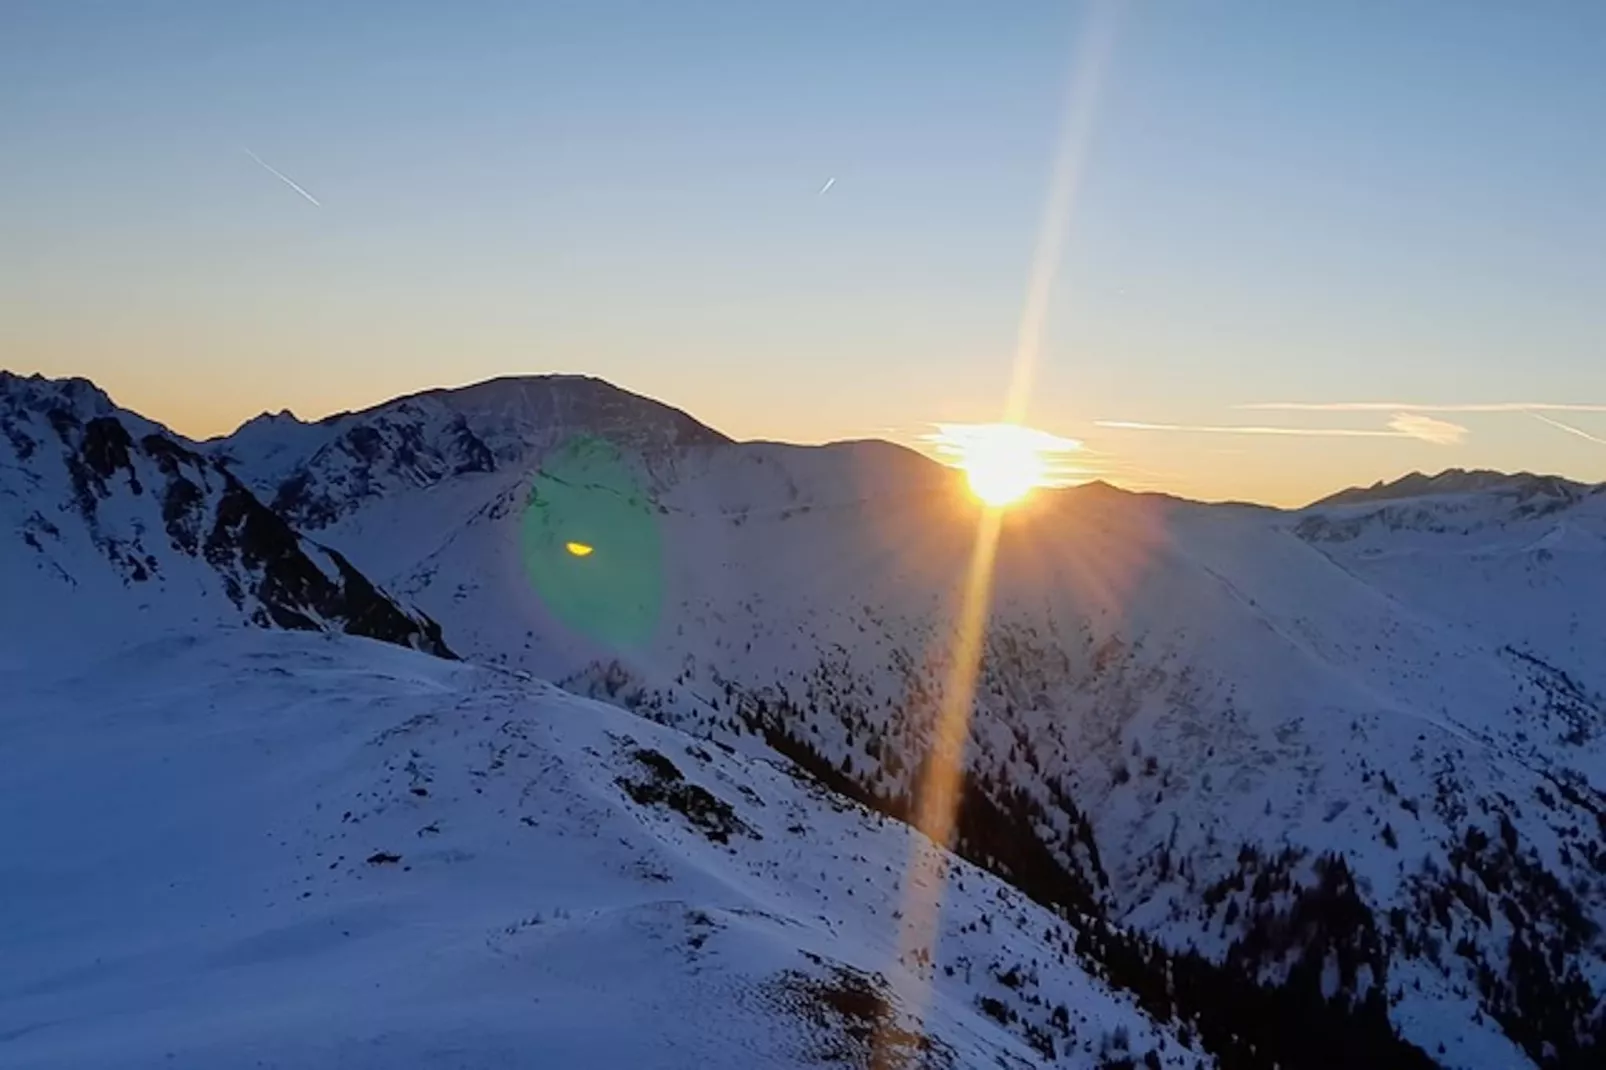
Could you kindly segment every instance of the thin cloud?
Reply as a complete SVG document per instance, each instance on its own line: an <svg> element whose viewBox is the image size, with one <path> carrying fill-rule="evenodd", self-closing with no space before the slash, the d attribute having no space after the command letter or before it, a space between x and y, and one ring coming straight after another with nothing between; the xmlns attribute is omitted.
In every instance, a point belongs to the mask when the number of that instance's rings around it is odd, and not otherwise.
<svg viewBox="0 0 1606 1070"><path fill-rule="evenodd" d="M1394 401L1376 402L1266 402L1241 404L1235 407L1242 410L1299 412L1429 412L1452 413L1498 413L1547 411L1570 412L1606 412L1606 403L1497 402L1487 403L1418 403Z"/></svg>
<svg viewBox="0 0 1606 1070"><path fill-rule="evenodd" d="M1041 453L1066 453L1082 450L1083 444L1078 440L1064 437L1034 428L1009 423L936 423L934 431L921 436L922 440L944 446L950 445L960 447L978 439L1005 434L1026 444Z"/></svg>
<svg viewBox="0 0 1606 1070"><path fill-rule="evenodd" d="M1601 438L1582 429L1544 415L1536 411L1529 411L1529 415L1542 422L1563 431L1598 444L1606 445L1606 438Z"/></svg>
<svg viewBox="0 0 1606 1070"><path fill-rule="evenodd" d="M1095 426L1119 430L1182 433L1316 437L1408 438L1419 436L1400 430L1355 429L1351 428L1309 428L1278 426L1234 425L1195 425L1109 420L1095 420Z"/></svg>
<svg viewBox="0 0 1606 1070"><path fill-rule="evenodd" d="M296 182L263 160L249 148L242 148L246 155L263 168L286 184L296 192L315 206L322 208L320 201Z"/></svg>
<svg viewBox="0 0 1606 1070"><path fill-rule="evenodd" d="M1467 427L1411 412L1399 412L1392 417L1388 426L1395 431L1437 445L1458 445L1468 433Z"/></svg>

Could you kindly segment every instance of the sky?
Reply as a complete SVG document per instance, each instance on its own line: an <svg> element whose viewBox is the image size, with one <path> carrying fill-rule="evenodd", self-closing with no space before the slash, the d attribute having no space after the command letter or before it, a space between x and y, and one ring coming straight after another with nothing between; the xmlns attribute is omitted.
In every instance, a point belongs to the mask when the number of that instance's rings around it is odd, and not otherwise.
<svg viewBox="0 0 1606 1070"><path fill-rule="evenodd" d="M196 438L227 432L255 413L290 408L304 419L496 375L583 371L666 401L737 437L813 442L874 435L917 444L934 426L1000 420L1023 347L1035 353L1022 420L1081 446L1073 467L1135 488L1289 504L1414 470L1494 466L1606 481L1606 4L1590 2L1187 2L563 3L238 4L11 0L0 11L0 367L93 378L121 403Z"/></svg>

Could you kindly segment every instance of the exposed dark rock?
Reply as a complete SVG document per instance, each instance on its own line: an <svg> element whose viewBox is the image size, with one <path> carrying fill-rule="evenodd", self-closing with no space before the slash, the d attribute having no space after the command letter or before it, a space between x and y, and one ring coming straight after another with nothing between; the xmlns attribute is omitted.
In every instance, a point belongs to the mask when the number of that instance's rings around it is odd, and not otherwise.
<svg viewBox="0 0 1606 1070"><path fill-rule="evenodd" d="M96 417L84 425L81 452L85 462L91 470L103 479L108 478L116 471L122 470L133 471L130 459L130 451L133 446L132 438L121 422L113 417Z"/></svg>
<svg viewBox="0 0 1606 1070"><path fill-rule="evenodd" d="M806 1023L814 1046L809 1057L820 1064L875 1070L950 1070L958 1064L953 1050L925 1033L918 1023L899 1011L886 977L809 955L826 972L824 977L795 970L787 970L764 986L763 994L778 1012L798 1017Z"/></svg>
<svg viewBox="0 0 1606 1070"><path fill-rule="evenodd" d="M88 382L23 379L0 372L0 423L17 454L25 486L49 487L41 472L58 463L70 490L70 500L45 504L45 511L80 517L91 542L126 584L149 583L171 572L167 548L147 543L152 533L147 520L127 519L128 509L110 510L106 503L119 496L128 502L145 496L147 484L159 509L160 524L172 553L206 562L216 572L224 594L253 624L301 630L338 630L451 657L437 624L423 615L407 613L342 557L303 538L217 461L118 409ZM61 530L36 509L19 534L24 544L47 558L45 537L60 542ZM60 443L55 455L25 428L48 425ZM57 560L47 562L68 584L77 584ZM130 428L143 428L137 440Z"/></svg>
<svg viewBox="0 0 1606 1070"><path fill-rule="evenodd" d="M323 550L340 575L336 582L310 559L301 540L282 518L262 504L231 474L223 472L227 487L216 508L215 523L205 543L205 557L219 568L234 560L261 576L256 592L276 626L298 630L318 630L315 618L342 621L349 633L416 648L440 656L453 656L441 638L439 625L425 617L413 618L402 611L336 552Z"/></svg>
<svg viewBox="0 0 1606 1070"><path fill-rule="evenodd" d="M756 838L758 834L737 816L733 807L699 785L689 783L670 759L655 750L639 749L631 755L645 770L643 777L619 777L619 786L639 805L665 807L681 814L710 841L722 844L728 843L731 836L738 834Z"/></svg>

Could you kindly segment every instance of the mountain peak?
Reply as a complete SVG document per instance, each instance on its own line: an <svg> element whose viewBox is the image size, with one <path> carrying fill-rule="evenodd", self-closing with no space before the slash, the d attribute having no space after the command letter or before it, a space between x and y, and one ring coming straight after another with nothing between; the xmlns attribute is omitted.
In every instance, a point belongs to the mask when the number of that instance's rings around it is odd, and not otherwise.
<svg viewBox="0 0 1606 1070"><path fill-rule="evenodd" d="M0 637L25 636L43 652L97 653L154 631L215 622L302 630L341 631L450 655L433 622L406 609L372 584L339 553L307 540L258 500L218 459L171 435L158 425L116 407L104 393L82 378L58 381L0 373L0 452L9 447L10 463L0 465L0 585L8 594L0 608ZM90 624L74 616L74 607L94 606Z"/></svg>
<svg viewBox="0 0 1606 1070"><path fill-rule="evenodd" d="M320 421L327 424L399 409L414 409L429 405L440 405L475 422L482 420L527 421L553 421L566 423L623 422L624 417L638 426L658 426L671 430L679 445L723 443L731 440L678 408L620 387L598 376L564 373L496 377L463 386L435 388L403 396L358 412L335 415Z"/></svg>
<svg viewBox="0 0 1606 1070"><path fill-rule="evenodd" d="M240 425L235 434L254 428L271 427L286 425L300 425L304 422L289 408L284 408L276 412L265 411L251 418Z"/></svg>
<svg viewBox="0 0 1606 1070"><path fill-rule="evenodd" d="M1356 504L1443 495L1496 492L1524 499L1541 496L1570 500L1580 497L1589 490L1587 485L1553 475L1541 475L1528 472L1507 473L1494 470L1450 468L1433 475L1415 471L1391 481L1378 481L1368 487L1351 487L1313 502L1311 507Z"/></svg>
<svg viewBox="0 0 1606 1070"><path fill-rule="evenodd" d="M108 395L91 381L81 377L54 379L35 373L25 377L0 368L0 398L8 401L12 407L20 407L45 411L52 409L66 409L80 420L113 413L117 407Z"/></svg>
<svg viewBox="0 0 1606 1070"><path fill-rule="evenodd" d="M434 389L401 397L360 411L335 414L313 423L261 417L215 445L220 454L297 523L314 527L329 525L365 501L434 485L452 477L520 469L554 447L578 436L603 437L650 466L682 447L725 444L731 440L682 411L589 375L540 375L497 378L462 387Z"/></svg>

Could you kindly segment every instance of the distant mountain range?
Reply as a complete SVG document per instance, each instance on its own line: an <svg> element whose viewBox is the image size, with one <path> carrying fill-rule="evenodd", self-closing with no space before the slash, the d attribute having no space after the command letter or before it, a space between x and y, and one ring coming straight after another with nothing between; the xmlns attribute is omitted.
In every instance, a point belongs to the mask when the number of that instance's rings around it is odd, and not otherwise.
<svg viewBox="0 0 1606 1070"><path fill-rule="evenodd" d="M1416 471L1390 482L1378 482L1366 488L1349 488L1319 500L1315 505L1326 506L1458 494L1488 493L1521 501L1548 499L1562 505L1568 505L1584 497L1602 492L1602 486L1582 483L1555 476L1535 475L1527 472L1511 474L1488 470L1467 470L1452 468L1431 476Z"/></svg>
<svg viewBox="0 0 1606 1070"><path fill-rule="evenodd" d="M1552 477L1454 471L1341 492L1302 510L1196 503L1098 485L1039 493L1003 519L978 684L966 736L955 853L983 871L950 898L935 962L897 960L898 926L831 892L828 906L769 905L787 933L886 927L854 962L850 940L810 945L855 971L881 972L878 1007L930 1005L928 1059L1048 1066L1599 1066L1606 1051L1606 489ZM336 665L369 718L421 717L419 755L395 754L386 777L480 747L436 727L447 710L513 710L536 678L660 723L651 727L547 689L538 700L639 742L601 745L579 729L548 728L581 798L652 808L674 799L723 830L733 866L782 866L776 896L803 876L728 822L780 837L773 815L735 785L773 801L772 764L816 785L786 803L804 829L826 829L832 805L911 822L942 708L978 514L956 474L907 449L875 441L811 447L735 442L678 411L590 378L540 376L427 393L314 423L264 415L226 438L195 444L118 408L88 383L0 377L0 573L13 597L0 610L0 669L43 689L69 668L111 687L132 649L220 634L221 625L330 632L340 652L264 638L223 640L200 693L224 705L229 668L268 659L296 683L254 693L256 708L338 701L320 682ZM461 793L443 826L486 883L512 871L480 842L501 817ZM904 869L903 842L886 838L820 865L881 895ZM1079 992L1066 1011L1124 1006L1125 1045L1063 1026L1043 972ZM1021 898L1019 935L979 941L979 886ZM495 761L543 762L542 749L492 735L463 767L465 791ZM470 662L450 669L416 653L370 654L343 633ZM678 755L687 747L730 751L695 778ZM563 832L541 849L602 865ZM631 746L672 756L674 771L630 758ZM756 994L768 981L739 971L728 982ZM807 860L829 841L805 837L790 848Z"/></svg>

